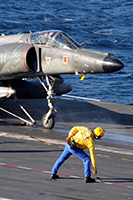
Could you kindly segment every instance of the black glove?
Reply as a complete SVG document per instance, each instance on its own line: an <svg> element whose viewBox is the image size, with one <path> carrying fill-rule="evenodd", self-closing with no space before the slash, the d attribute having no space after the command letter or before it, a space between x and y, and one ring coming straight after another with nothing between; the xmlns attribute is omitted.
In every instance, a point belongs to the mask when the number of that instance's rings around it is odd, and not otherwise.
<svg viewBox="0 0 133 200"><path fill-rule="evenodd" d="M71 149L77 148L77 144L73 142L71 142L70 146L70 150Z"/></svg>
<svg viewBox="0 0 133 200"><path fill-rule="evenodd" d="M77 148L77 144L75 142L71 142L70 139L68 139L66 140L70 147L70 149L72 149Z"/></svg>

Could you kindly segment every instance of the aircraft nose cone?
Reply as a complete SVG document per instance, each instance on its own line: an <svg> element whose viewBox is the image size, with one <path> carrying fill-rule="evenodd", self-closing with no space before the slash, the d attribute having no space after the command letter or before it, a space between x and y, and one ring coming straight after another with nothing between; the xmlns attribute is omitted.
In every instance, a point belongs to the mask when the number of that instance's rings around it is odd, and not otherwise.
<svg viewBox="0 0 133 200"><path fill-rule="evenodd" d="M103 65L102 66L105 73L114 72L121 70L124 66L124 64L120 61L117 59L113 57L105 57L105 59L103 61Z"/></svg>

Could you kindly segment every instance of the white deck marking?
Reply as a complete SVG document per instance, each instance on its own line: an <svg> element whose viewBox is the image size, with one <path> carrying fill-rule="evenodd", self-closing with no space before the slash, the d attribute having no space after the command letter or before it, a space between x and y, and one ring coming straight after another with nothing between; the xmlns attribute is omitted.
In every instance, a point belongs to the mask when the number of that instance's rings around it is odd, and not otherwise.
<svg viewBox="0 0 133 200"><path fill-rule="evenodd" d="M122 149L124 148L110 147L108 146L106 147L102 145L95 145L95 150L99 150L101 151L114 153L128 155L133 155L133 150L124 149L126 150ZM31 141L38 141L34 139L34 136L32 139L32 135L30 138L30 136L17 134L11 133L1 132L0 135L2 137L7 137L16 139L31 140L29 141L33 140ZM40 141L54 144L63 145L65 146L66 142L62 140L49 139L45 138L38 138L39 140Z"/></svg>

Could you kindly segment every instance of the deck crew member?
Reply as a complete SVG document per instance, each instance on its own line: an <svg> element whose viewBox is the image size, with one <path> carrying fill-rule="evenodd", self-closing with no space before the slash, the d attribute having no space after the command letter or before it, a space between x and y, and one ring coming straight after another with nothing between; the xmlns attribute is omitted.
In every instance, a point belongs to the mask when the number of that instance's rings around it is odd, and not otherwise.
<svg viewBox="0 0 133 200"><path fill-rule="evenodd" d="M95 174L97 173L97 169L95 153L95 146L94 139L99 139L104 136L105 132L104 131L101 127L98 127L93 130L92 130L87 127L79 126L74 126L70 131L67 138L66 139L67 142L63 151L61 155L57 160L54 165L51 171L51 175L50 180L59 178L59 176L57 174L59 168L64 162L66 160L73 154L80 158L83 162L84 166L84 177L85 175L84 182L86 183L91 182L95 182L95 179L92 179L91 176L90 164L92 163L93 168L92 172ZM90 156L83 151L83 149L85 149L88 148L90 152Z"/></svg>

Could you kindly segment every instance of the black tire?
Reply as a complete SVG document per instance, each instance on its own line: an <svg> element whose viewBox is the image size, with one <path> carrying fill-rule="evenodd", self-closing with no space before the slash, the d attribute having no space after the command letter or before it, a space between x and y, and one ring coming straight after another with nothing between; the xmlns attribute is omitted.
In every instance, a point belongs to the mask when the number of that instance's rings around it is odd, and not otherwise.
<svg viewBox="0 0 133 200"><path fill-rule="evenodd" d="M54 118L50 116L47 121L47 123L45 123L45 119L46 115L45 113L43 117L42 116L42 121L44 128L48 129L52 129L54 127L55 123L55 122Z"/></svg>

